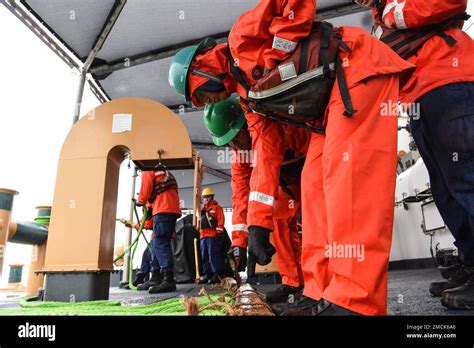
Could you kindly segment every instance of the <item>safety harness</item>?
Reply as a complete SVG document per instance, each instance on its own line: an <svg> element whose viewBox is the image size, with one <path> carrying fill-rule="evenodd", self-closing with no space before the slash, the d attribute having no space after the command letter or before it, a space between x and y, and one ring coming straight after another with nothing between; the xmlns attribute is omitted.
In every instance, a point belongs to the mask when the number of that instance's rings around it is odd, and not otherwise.
<svg viewBox="0 0 474 348"><path fill-rule="evenodd" d="M429 25L414 29L395 29L389 28L383 23L380 10L378 10L374 28L374 35L394 50L401 58L408 59L413 55L430 39L435 36L439 36L445 40L448 45L453 46L458 42L454 38L446 33L447 30L454 28L462 29L464 20L465 21L471 17L466 13L460 14L452 17L440 23L433 25Z"/></svg>
<svg viewBox="0 0 474 348"><path fill-rule="evenodd" d="M156 171L155 174L155 181L153 191L149 199L148 200L149 203L153 203L158 195L168 190L173 189L177 190L178 188L177 182L173 174L166 170L162 171ZM164 171L165 177L163 180L157 180L156 178L156 174Z"/></svg>
<svg viewBox="0 0 474 348"><path fill-rule="evenodd" d="M217 220L213 218L213 216L209 214L214 211L212 205L210 208L201 210L201 229L216 229L217 227Z"/></svg>
<svg viewBox="0 0 474 348"><path fill-rule="evenodd" d="M300 42L290 57L257 81L253 86L249 86L232 56L229 45L226 50L230 61L230 70L236 80L246 91L246 97L243 101L249 111L252 111L280 123L307 129L313 132L325 134L325 130L322 125L332 90L337 77L341 96L345 107L344 115L349 118L355 113L344 74L339 52L340 47L350 55L351 49L342 41L338 29L333 27L332 24L322 21L315 21L309 35Z"/></svg>

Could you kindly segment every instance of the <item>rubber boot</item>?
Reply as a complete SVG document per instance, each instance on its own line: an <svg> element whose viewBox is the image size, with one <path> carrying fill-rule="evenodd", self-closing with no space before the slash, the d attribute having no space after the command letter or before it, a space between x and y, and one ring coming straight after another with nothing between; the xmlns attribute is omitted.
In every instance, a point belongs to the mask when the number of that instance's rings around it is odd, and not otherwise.
<svg viewBox="0 0 474 348"><path fill-rule="evenodd" d="M139 284L141 284L145 283L148 279L147 280L148 276L149 273L146 273L138 272L135 278L132 283L136 288Z"/></svg>
<svg viewBox="0 0 474 348"><path fill-rule="evenodd" d="M449 277L447 281L443 281L431 283L430 286L429 291L433 296L437 297L441 296L445 290L456 288L460 286L464 285L469 278L470 277L470 273L469 269L473 267L467 267L467 266L463 265L453 274Z"/></svg>
<svg viewBox="0 0 474 348"><path fill-rule="evenodd" d="M469 279L462 285L458 287L446 290L442 293L442 297L441 301L442 305L448 308L453 309L461 309L470 310L474 309L474 266L465 266L465 271L469 273Z"/></svg>
<svg viewBox="0 0 474 348"><path fill-rule="evenodd" d="M266 296L266 300L271 303L278 303L285 302L288 300L288 296L292 294L296 294L304 288L302 286L298 287L294 287L287 285L283 284L276 289L267 293Z"/></svg>
<svg viewBox="0 0 474 348"><path fill-rule="evenodd" d="M173 271L165 271L163 275L163 280L159 285L153 286L149 288L149 292L150 294L161 293L171 292L176 291L177 287L174 279L174 275Z"/></svg>
<svg viewBox="0 0 474 348"><path fill-rule="evenodd" d="M150 279L146 282L137 286L137 290L141 290L139 291L145 290L149 290L151 287L159 285L162 282L163 278L159 270L152 272L152 275Z"/></svg>

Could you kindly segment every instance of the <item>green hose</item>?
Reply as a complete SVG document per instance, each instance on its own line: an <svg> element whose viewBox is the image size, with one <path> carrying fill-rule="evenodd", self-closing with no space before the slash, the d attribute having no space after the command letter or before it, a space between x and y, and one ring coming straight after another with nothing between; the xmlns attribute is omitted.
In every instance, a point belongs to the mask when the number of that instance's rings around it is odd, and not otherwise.
<svg viewBox="0 0 474 348"><path fill-rule="evenodd" d="M50 216L39 216L34 219L35 222L41 225L45 226L50 224Z"/></svg>
<svg viewBox="0 0 474 348"><path fill-rule="evenodd" d="M125 254L133 247L135 243L137 243L140 236L141 234L145 240L150 251L151 251L151 247L144 233L141 233L139 232L136 237L128 247L120 254L113 260L113 264L114 263L124 257ZM131 225L133 223L126 221L126 222ZM121 221L121 219L116 219L116 221Z"/></svg>
<svg viewBox="0 0 474 348"><path fill-rule="evenodd" d="M148 244L148 242L143 233L143 228L145 223L147 219L147 215L148 213L146 208L144 205L143 210L143 214L141 222L138 231L136 241L137 241L134 245L131 254L129 262L129 288L135 290L138 288L133 285L133 260L137 246L138 246L138 239L142 234ZM138 218L138 212L136 207L136 203L134 203L134 208L135 214L137 218L137 221L141 221ZM148 246L149 248L149 243Z"/></svg>
<svg viewBox="0 0 474 348"><path fill-rule="evenodd" d="M133 285L133 261L136 249L137 249L140 236L144 238L148 248L151 252L151 247L144 233L143 228L146 221L148 217L148 210L143 206L143 216L138 230L137 235L131 244L119 255L113 260L114 263L124 257L126 253L131 251L131 254L129 262L129 288L134 290L138 289ZM136 203L135 202L133 207L137 221L140 221L138 214ZM116 221L121 221L120 219L116 219ZM129 223L132 224L132 222Z"/></svg>
<svg viewBox="0 0 474 348"><path fill-rule="evenodd" d="M125 254L137 243L140 236L140 234L137 234L137 235L131 244L119 255L113 260L114 263L124 257ZM145 236L143 234L143 236L147 242L148 244L148 242Z"/></svg>

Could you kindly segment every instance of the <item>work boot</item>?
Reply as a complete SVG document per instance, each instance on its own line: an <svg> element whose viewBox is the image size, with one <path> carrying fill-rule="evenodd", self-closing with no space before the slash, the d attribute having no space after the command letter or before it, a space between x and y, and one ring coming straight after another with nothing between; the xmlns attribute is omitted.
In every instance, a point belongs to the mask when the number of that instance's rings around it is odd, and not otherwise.
<svg viewBox="0 0 474 348"><path fill-rule="evenodd" d="M142 284L146 282L147 281L149 277L149 273L145 273L139 272L136 275L136 276L132 283L134 287L135 286L136 287L140 284Z"/></svg>
<svg viewBox="0 0 474 348"><path fill-rule="evenodd" d="M469 269L474 268L462 265L456 272L449 277L447 281L434 282L430 284L429 292L436 297L442 296L442 293L446 290L459 287L465 284L468 279L469 279L470 273Z"/></svg>
<svg viewBox="0 0 474 348"><path fill-rule="evenodd" d="M317 316L361 316L361 314L355 312L339 306L323 299L320 300L318 306L318 311Z"/></svg>
<svg viewBox="0 0 474 348"><path fill-rule="evenodd" d="M448 308L453 309L474 309L474 266L464 266L465 271L469 273L469 277L467 281L461 286L443 291L441 301L442 305Z"/></svg>
<svg viewBox="0 0 474 348"><path fill-rule="evenodd" d="M152 272L152 275L150 279L146 282L137 286L137 290L149 290L151 287L159 285L162 281L162 276L159 270Z"/></svg>
<svg viewBox="0 0 474 348"><path fill-rule="evenodd" d="M457 263L452 265L446 266L439 266L438 269L444 279L448 279L461 268L462 265L459 263Z"/></svg>
<svg viewBox="0 0 474 348"><path fill-rule="evenodd" d="M298 293L293 303L290 302L280 315L283 316L312 316L318 314L318 307L319 301L310 298L305 296L300 293Z"/></svg>
<svg viewBox="0 0 474 348"><path fill-rule="evenodd" d="M220 283L220 279L218 275L216 273L214 274L213 275L211 279L210 277L209 284L216 284Z"/></svg>
<svg viewBox="0 0 474 348"><path fill-rule="evenodd" d="M282 316L361 316L357 313L339 306L326 300L322 299L318 301L305 297L294 306L289 308L283 312Z"/></svg>
<svg viewBox="0 0 474 348"><path fill-rule="evenodd" d="M303 289L298 292L294 294L291 294L287 296L287 302L269 303L269 304L273 312L278 316L282 315L285 311L289 308L295 307L299 302L306 299L306 298L303 294Z"/></svg>
<svg viewBox="0 0 474 348"><path fill-rule="evenodd" d="M304 288L301 286L297 287L293 287L288 285L283 284L276 289L267 293L266 296L266 300L271 303L276 303L287 302L289 294L295 294L302 290Z"/></svg>
<svg viewBox="0 0 474 348"><path fill-rule="evenodd" d="M205 275L199 279L198 284L207 284L209 281L211 277L210 276L206 274L207 275Z"/></svg>
<svg viewBox="0 0 474 348"><path fill-rule="evenodd" d="M153 286L149 289L149 293L151 294L158 293L163 293L176 291L177 287L174 279L174 275L173 271L166 271L163 276L163 280L159 285Z"/></svg>

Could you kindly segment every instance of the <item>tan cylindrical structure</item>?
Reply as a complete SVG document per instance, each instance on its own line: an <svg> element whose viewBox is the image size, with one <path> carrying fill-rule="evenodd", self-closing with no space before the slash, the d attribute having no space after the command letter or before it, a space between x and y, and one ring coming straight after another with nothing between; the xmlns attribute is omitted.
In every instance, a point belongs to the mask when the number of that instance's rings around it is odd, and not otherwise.
<svg viewBox="0 0 474 348"><path fill-rule="evenodd" d="M39 289L44 288L44 274L36 272L42 269L44 265L45 259L46 254L47 242L41 245L32 245L32 256L30 264L27 285L26 291L28 296L37 294ZM51 216L51 206L39 206L35 208L38 210L38 217L47 216ZM45 224L44 226L46 227L50 226Z"/></svg>
<svg viewBox="0 0 474 348"><path fill-rule="evenodd" d="M43 270L46 274L45 289L45 300L62 301L83 301L108 299L110 273L113 269L113 256L119 173L121 163L128 153L137 167L142 170L153 170L158 163L158 150L163 149L162 162L170 169L194 169L192 146L187 130L178 116L171 110L158 102L143 98L122 98L113 100L99 106L80 119L70 131L63 145L59 160L51 221L48 233L48 246Z"/></svg>
<svg viewBox="0 0 474 348"><path fill-rule="evenodd" d="M11 213L13 205L13 199L15 195L18 195L18 192L13 190L0 188L0 278L2 275L3 264L4 260L6 251L6 247L9 235L9 227L11 220Z"/></svg>
<svg viewBox="0 0 474 348"><path fill-rule="evenodd" d="M41 245L32 245L32 258L29 271L27 285L27 295L36 295L38 292L38 290L44 287L44 274L35 272L42 269L44 265L47 247L47 243Z"/></svg>
<svg viewBox="0 0 474 348"><path fill-rule="evenodd" d="M169 169L194 168L191 140L183 123L173 111L158 102L143 98L120 98L101 105L79 120L70 131L63 145L59 161L48 242L44 271L51 272L76 271L112 271L112 269L119 172L120 165L128 152L140 170L153 170L158 163L157 150L163 149L162 161Z"/></svg>

